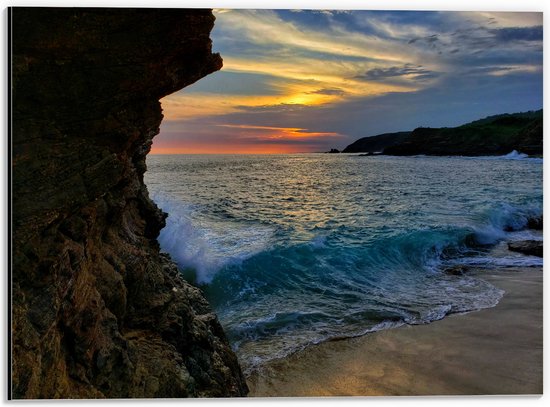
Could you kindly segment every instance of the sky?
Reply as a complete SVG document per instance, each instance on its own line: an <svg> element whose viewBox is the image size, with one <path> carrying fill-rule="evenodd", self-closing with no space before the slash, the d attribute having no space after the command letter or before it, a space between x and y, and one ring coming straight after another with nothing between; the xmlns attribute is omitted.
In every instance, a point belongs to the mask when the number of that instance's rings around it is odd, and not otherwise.
<svg viewBox="0 0 550 407"><path fill-rule="evenodd" d="M161 100L164 116L160 132L154 139L152 154L196 153L288 153L328 151L332 148L342 149L359 138L390 132L410 130L421 126L428 127L455 126L490 115L541 109L543 98L542 76L543 42L542 13L324 10L268 10L215 9L216 23L211 35L214 52L219 52L224 60L223 68L188 87Z"/></svg>

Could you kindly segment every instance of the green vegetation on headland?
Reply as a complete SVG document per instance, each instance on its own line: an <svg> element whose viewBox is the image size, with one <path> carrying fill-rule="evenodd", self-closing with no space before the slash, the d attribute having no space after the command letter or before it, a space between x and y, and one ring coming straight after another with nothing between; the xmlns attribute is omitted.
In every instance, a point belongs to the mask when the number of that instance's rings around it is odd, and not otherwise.
<svg viewBox="0 0 550 407"><path fill-rule="evenodd" d="M377 136L361 138L344 149L343 153L381 153L387 155L460 155L465 156L504 155L514 150L530 155L543 155L543 114L542 110L510 114L495 115L453 128L429 128L421 127L410 132L388 133Z"/></svg>
<svg viewBox="0 0 550 407"><path fill-rule="evenodd" d="M342 152L345 153L355 153L359 152L368 153L381 153L386 148L403 142L412 133L409 131L405 132L387 133L370 137L364 137L347 146Z"/></svg>

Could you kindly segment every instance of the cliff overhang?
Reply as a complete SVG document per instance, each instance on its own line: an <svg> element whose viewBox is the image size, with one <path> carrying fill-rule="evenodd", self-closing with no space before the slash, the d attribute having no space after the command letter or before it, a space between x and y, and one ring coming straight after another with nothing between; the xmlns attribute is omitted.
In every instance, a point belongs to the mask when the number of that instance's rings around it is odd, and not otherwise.
<svg viewBox="0 0 550 407"><path fill-rule="evenodd" d="M215 20L210 10L166 9L11 8L8 14L11 27L11 102L12 250L11 256L12 298L12 394L12 398L185 397L221 397L246 395L248 389L236 358L217 319L200 290L186 283L169 257L160 253L156 238L167 216L150 200L142 178L146 168L145 159L163 116L159 99L182 88L221 68L223 59L212 51L209 35Z"/></svg>

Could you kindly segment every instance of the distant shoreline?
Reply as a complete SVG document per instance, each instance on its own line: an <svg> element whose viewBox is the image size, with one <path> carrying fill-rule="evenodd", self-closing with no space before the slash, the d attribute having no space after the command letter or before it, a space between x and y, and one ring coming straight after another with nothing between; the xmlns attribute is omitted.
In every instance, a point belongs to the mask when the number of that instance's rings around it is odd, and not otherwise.
<svg viewBox="0 0 550 407"><path fill-rule="evenodd" d="M506 155L514 150L529 155L543 155L543 114L542 110L490 116L456 127L441 127L437 128L419 127L411 131L405 131L360 138L345 148L342 152L347 153L373 153L380 152L386 155L403 156L423 155L438 156L493 156Z"/></svg>
<svg viewBox="0 0 550 407"><path fill-rule="evenodd" d="M404 326L345 340L325 342L269 364L260 374L255 374L247 378L252 397L288 396L458 395L542 394L543 343L542 338L542 267L476 269L472 274L489 282L506 292L497 307L461 314L456 314L426 325Z"/></svg>
<svg viewBox="0 0 550 407"><path fill-rule="evenodd" d="M332 156L336 155L355 156L371 156L406 157L415 157L415 155L405 156L386 154L380 152L370 153L365 153L353 152L347 153L343 152L336 154L330 154L326 152L318 152L304 152L282 153L206 153L151 153L147 156L178 156L176 155L187 156L221 155L230 156L276 156L299 155L328 155ZM418 156L429 157L470 157L474 158L485 157L503 157L507 154L498 154L468 155L430 154L420 155ZM528 155L528 158L543 158L543 155L534 154L532 155Z"/></svg>

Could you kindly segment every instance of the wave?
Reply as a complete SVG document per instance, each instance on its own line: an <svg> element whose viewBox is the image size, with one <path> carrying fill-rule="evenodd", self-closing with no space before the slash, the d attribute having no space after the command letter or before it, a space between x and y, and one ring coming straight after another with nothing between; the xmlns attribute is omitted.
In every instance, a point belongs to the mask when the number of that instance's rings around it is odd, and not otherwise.
<svg viewBox="0 0 550 407"><path fill-rule="evenodd" d="M200 284L210 284L218 271L231 265L240 265L243 261L263 252L268 252L276 243L274 228L266 225L249 221L245 222L230 218L224 219L205 216L203 208L180 202L165 195L157 194L152 197L160 208L169 214L166 223L166 227L162 229L158 239L162 249L170 254L190 279ZM408 266L413 269L422 268L429 270L437 270L444 259L463 255L480 246L491 245L505 238L509 232L522 230L527 224L529 218L537 216L543 213L538 208L529 206L520 208L507 204L502 204L481 213L473 226L450 226L442 228L411 231L376 241L371 244L368 257L372 262L372 266L387 268ZM336 237L339 243L342 230L330 233L326 232L313 236L309 244L312 250L320 251L325 250Z"/></svg>
<svg viewBox="0 0 550 407"><path fill-rule="evenodd" d="M451 225L435 228L427 228L403 233L381 241L377 249L381 252L390 252L395 262L434 271L439 270L444 263L451 259L458 262L467 257L475 258L487 254L490 248L503 241L532 240L542 240L542 234L536 231L526 230L529 219L536 218L542 216L542 210L539 206L533 205L518 206L505 203L500 203L472 216L470 221L461 225Z"/></svg>
<svg viewBox="0 0 550 407"><path fill-rule="evenodd" d="M516 151L518 150L513 150L509 153L504 155L496 156L486 156L482 155L478 156L470 156L442 155L444 156L426 155L422 154L409 156L411 158L433 159L437 159L442 157L454 159L483 160L518 160L531 162L535 163L542 163L544 158L536 157L532 157L527 154Z"/></svg>
<svg viewBox="0 0 550 407"><path fill-rule="evenodd" d="M207 284L211 282L216 272L230 264L239 264L246 259L264 250L269 246L274 230L264 225L239 222L229 219L209 218L202 212L200 207L181 202L161 194L154 194L153 199L162 210L168 213L165 228L162 229L158 238L162 250L169 253L182 269L187 272L186 276L200 284Z"/></svg>
<svg viewBox="0 0 550 407"><path fill-rule="evenodd" d="M509 153L504 155L498 156L490 156L468 157L474 159L491 160L517 160L533 162L542 163L544 159L537 157L532 157L527 154L516 151L518 150L514 150Z"/></svg>
<svg viewBox="0 0 550 407"><path fill-rule="evenodd" d="M516 256L505 256L501 257L485 256L465 257L446 264L452 265L462 265L493 268L496 267L543 267L543 259L535 256L528 256L520 254Z"/></svg>
<svg viewBox="0 0 550 407"><path fill-rule="evenodd" d="M527 226L529 219L537 218L542 216L542 208L537 205L528 205L520 206L507 203L499 203L474 216L476 223L472 227L476 241L482 245L492 245L503 239L510 239L510 233L524 230ZM511 240L518 240L516 237Z"/></svg>
<svg viewBox="0 0 550 407"><path fill-rule="evenodd" d="M365 241L352 239L358 233L353 225L316 230L309 241L282 239L276 228L255 222L209 216L203 208L179 202L158 194L153 199L169 216L159 238L162 249L170 253L182 268L192 268L221 321L246 371L254 370L269 360L284 357L308 346L324 341L357 336L406 324L426 324L454 313L461 313L495 306L503 295L503 291L476 277L449 275L441 271L446 267L457 264L485 267L502 266L540 266L543 260L508 252L497 254L490 250L499 242L523 238L528 232L524 230L530 218L542 214L541 207L527 205L499 204L473 215L463 224L386 231Z"/></svg>
<svg viewBox="0 0 550 407"><path fill-rule="evenodd" d="M506 159L515 160L528 158L529 157L528 155L523 153L519 153L517 150L513 150L513 151L501 157L501 158Z"/></svg>

